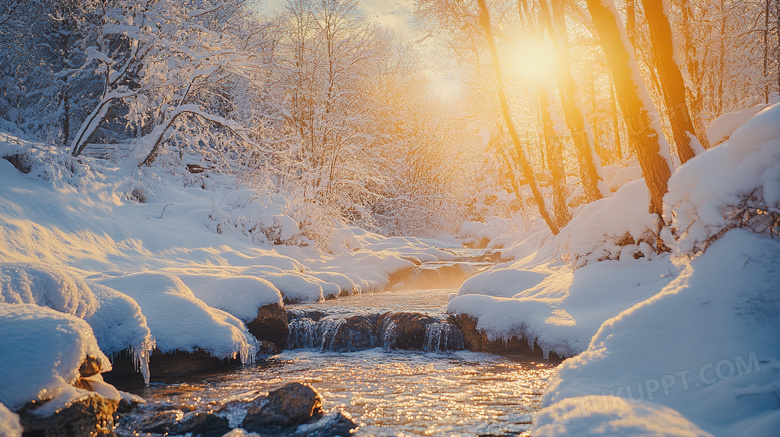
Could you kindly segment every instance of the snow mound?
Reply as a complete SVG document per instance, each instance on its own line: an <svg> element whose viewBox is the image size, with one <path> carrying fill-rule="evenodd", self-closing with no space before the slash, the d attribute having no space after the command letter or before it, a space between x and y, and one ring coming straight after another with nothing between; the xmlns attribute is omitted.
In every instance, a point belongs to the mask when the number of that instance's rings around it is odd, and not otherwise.
<svg viewBox="0 0 780 437"><path fill-rule="evenodd" d="M177 277L159 273L140 273L114 277L95 278L95 281L126 294L135 300L141 308L158 348L162 352L184 351L192 352L199 348L220 359L239 357L243 363L252 363L256 349L256 341L239 319L221 310L212 308L196 297L188 287Z"/></svg>
<svg viewBox="0 0 780 437"><path fill-rule="evenodd" d="M767 104L760 104L752 107L737 111L723 114L713 120L707 128L706 133L710 144L717 145L729 139L732 134L754 116L771 105L780 102L777 96Z"/></svg>
<svg viewBox="0 0 780 437"><path fill-rule="evenodd" d="M84 280L55 267L39 263L1 263L0 268L0 302L9 303L24 303L41 305L82 318L92 315L98 307L98 302L89 287Z"/></svg>
<svg viewBox="0 0 780 437"><path fill-rule="evenodd" d="M103 372L112 369L108 359L101 351L89 325L82 319L48 308L31 304L0 304L0 350L7 352L0 355L0 374L4 380L0 387L0 402L12 410L18 410L30 401L49 399L68 389L79 376L78 370L87 355L93 355L101 364Z"/></svg>
<svg viewBox="0 0 780 437"><path fill-rule="evenodd" d="M0 402L0 436L7 437L21 437L23 430L18 417Z"/></svg>
<svg viewBox="0 0 780 437"><path fill-rule="evenodd" d="M500 297L512 297L519 293L532 288L538 285L548 276L543 273L509 267L507 268L499 268L489 269L482 273L471 277L462 284L457 295L478 294Z"/></svg>
<svg viewBox="0 0 780 437"><path fill-rule="evenodd" d="M612 197L598 200L584 206L556 238L562 256L567 259L577 268L592 262L607 260L628 259L643 257L653 258L656 254L651 244L655 243L658 224L656 216L648 212L649 194L643 178L627 183L618 189Z"/></svg>
<svg viewBox="0 0 780 437"><path fill-rule="evenodd" d="M529 272L507 269L481 273L464 283L458 296L448 303L447 313L466 314L478 319L477 328L487 334L489 340L507 340L513 336L526 339L532 348L536 342L546 357L551 351L561 356L569 357L584 351L603 322L624 310L654 295L671 280L675 267L667 258L660 257L651 261L645 260L609 261L591 264L573 272L566 268L540 269ZM506 280L513 277L528 281L525 285L538 281L537 285L519 292L510 298L502 298L493 296L509 296L518 290L519 286ZM481 294L464 294L464 287L467 291L486 290Z"/></svg>
<svg viewBox="0 0 780 437"><path fill-rule="evenodd" d="M280 292L286 302L313 302L321 300L325 298L321 281L316 278L301 274L293 273L280 273L269 272L265 273L260 273L262 279L271 283ZM248 275L253 275L253 270L249 269L244 273Z"/></svg>
<svg viewBox="0 0 780 437"><path fill-rule="evenodd" d="M635 404L653 403L673 409L706 432L723 436L776 436L780 423L777 395L780 389L780 296L780 242L740 229L733 229L715 242L701 255L688 262L683 272L658 294L604 323L584 353L564 362L551 380L543 400L543 406L555 409L566 405L566 400L588 396L616 396ZM582 435L564 429L547 435Z"/></svg>
<svg viewBox="0 0 780 437"><path fill-rule="evenodd" d="M270 282L261 278L246 276L189 275L179 275L180 279L188 286L195 296L210 306L224 311L245 322L251 321L257 317L259 308L265 305L277 303L282 304L282 297L280 291Z"/></svg>
<svg viewBox="0 0 780 437"><path fill-rule="evenodd" d="M754 232L768 234L777 233L780 220L780 103L762 111L734 132L728 141L697 156L678 169L669 181L669 191L664 200L664 214L666 222L671 222L671 232L664 232L663 236L666 243L677 253L691 255L701 252L715 239L729 229L737 227L751 228Z"/></svg>
<svg viewBox="0 0 780 437"><path fill-rule="evenodd" d="M136 367L142 374L147 384L149 380L149 357L155 346L155 341L147 324L146 317L142 314L141 307L130 297L106 286L93 282L90 287L99 303L98 309L90 316L85 319L91 326L101 350L110 355L127 350L132 354Z"/></svg>
<svg viewBox="0 0 780 437"><path fill-rule="evenodd" d="M621 398L606 396L589 396L580 398L573 398L565 400L551 408L544 408L536 415L535 422L534 437L550 437L568 435L581 437L602 436L682 437L708 437L712 435L703 431L672 409L650 403L634 405Z"/></svg>

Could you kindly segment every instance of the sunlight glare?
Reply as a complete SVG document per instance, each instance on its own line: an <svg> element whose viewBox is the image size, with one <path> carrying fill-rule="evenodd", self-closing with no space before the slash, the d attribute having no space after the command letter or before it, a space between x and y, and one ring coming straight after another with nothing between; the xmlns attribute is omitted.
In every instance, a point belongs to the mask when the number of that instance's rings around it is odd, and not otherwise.
<svg viewBox="0 0 780 437"><path fill-rule="evenodd" d="M529 81L536 83L554 80L555 70L555 56L551 47L535 44L529 44L527 43L514 48L513 53L508 58L508 66L517 80Z"/></svg>

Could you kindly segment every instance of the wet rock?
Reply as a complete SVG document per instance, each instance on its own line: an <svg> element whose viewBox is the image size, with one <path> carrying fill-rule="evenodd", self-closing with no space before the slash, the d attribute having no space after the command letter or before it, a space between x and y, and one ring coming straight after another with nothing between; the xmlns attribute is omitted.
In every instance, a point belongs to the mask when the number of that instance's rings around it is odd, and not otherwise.
<svg viewBox="0 0 780 437"><path fill-rule="evenodd" d="M394 313L386 313L380 317L380 323L382 327L382 338L383 346L390 349L417 350L425 350L426 342L427 325L434 323L437 321L433 316L418 313L396 312Z"/></svg>
<svg viewBox="0 0 780 437"><path fill-rule="evenodd" d="M336 331L329 340L323 343L325 349L336 351L353 351L377 347L379 338L377 320L380 315L357 315L343 319L343 323L339 324Z"/></svg>
<svg viewBox="0 0 780 437"><path fill-rule="evenodd" d="M349 413L340 410L336 410L328 413L315 423L302 425L297 429L293 437L334 437L339 436L346 437L351 435L352 430L358 429L358 425L353 419Z"/></svg>
<svg viewBox="0 0 780 437"><path fill-rule="evenodd" d="M249 405L241 427L247 431L261 433L279 433L292 427L318 419L322 416L322 395L311 385L299 383L291 383L269 393L267 397L258 398Z"/></svg>
<svg viewBox="0 0 780 437"><path fill-rule="evenodd" d="M263 358L281 353L281 349L275 344L269 341L265 340L261 340L259 343L256 358Z"/></svg>
<svg viewBox="0 0 780 437"><path fill-rule="evenodd" d="M168 410L159 413L141 423L138 428L143 433L147 433L181 435L188 434L195 436L210 437L220 437L230 431L228 420L215 414L211 411L196 411L185 414L182 410Z"/></svg>
<svg viewBox="0 0 780 437"><path fill-rule="evenodd" d="M119 402L115 400L105 398L96 393L90 393L86 398L78 400L50 416L42 417L35 413L40 405L29 405L18 412L25 436L46 436L53 435L65 437L76 437L102 435L113 435L114 418Z"/></svg>
<svg viewBox="0 0 780 437"><path fill-rule="evenodd" d="M101 372L101 364L95 356L91 355L87 355L84 361L79 368L79 372L82 378L86 378L97 374Z"/></svg>
<svg viewBox="0 0 780 437"><path fill-rule="evenodd" d="M259 308L257 317L246 325L248 329L258 340L265 340L273 343L280 348L285 348L289 331L289 324L287 311L283 304L277 303L273 304L269 304Z"/></svg>
<svg viewBox="0 0 780 437"><path fill-rule="evenodd" d="M215 357L203 350L197 349L192 352L177 351L164 353L156 349L151 353L149 364L151 380L165 380L176 379L185 376L219 370L238 367L242 364L239 359L227 359L223 360Z"/></svg>
<svg viewBox="0 0 780 437"><path fill-rule="evenodd" d="M500 354L515 354L544 359L542 348L534 341L533 348L529 345L529 341L524 337L512 336L507 340L499 339L490 341L484 332L480 331L477 327L478 319L465 314L459 314L453 316L454 323L458 326L463 333L466 348L475 352L486 352ZM550 352L547 359L553 361L559 361L565 358L559 356L554 352Z"/></svg>

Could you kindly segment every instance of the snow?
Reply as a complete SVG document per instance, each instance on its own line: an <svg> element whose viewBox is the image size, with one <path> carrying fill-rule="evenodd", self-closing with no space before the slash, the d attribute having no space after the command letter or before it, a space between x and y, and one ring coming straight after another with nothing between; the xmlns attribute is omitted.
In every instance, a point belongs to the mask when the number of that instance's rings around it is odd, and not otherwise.
<svg viewBox="0 0 780 437"><path fill-rule="evenodd" d="M530 346L537 344L547 356L551 351L561 356L570 357L584 351L603 322L655 294L670 281L677 269L667 258L657 258L651 261L642 260L605 261L588 265L573 272L559 263L552 262L531 267L520 261L500 270L490 270L472 277L463 284L457 296L448 303L447 313L470 315L478 320L477 328L484 331L490 340L506 340L514 336L527 339Z"/></svg>
<svg viewBox="0 0 780 437"><path fill-rule="evenodd" d="M0 350L6 351L0 355L0 372L3 376L3 383L0 387L0 403L12 410L18 410L30 401L49 399L68 389L79 376L78 370L87 355L93 355L100 362L103 372L112 369L108 359L101 351L89 325L83 320L71 315L33 304L4 304L0 305Z"/></svg>
<svg viewBox="0 0 780 437"><path fill-rule="evenodd" d="M206 275L179 275L180 279L187 285L196 297L210 306L224 311L245 322L250 322L257 316L259 308L265 305L277 303L282 304L282 297L280 292L271 282L257 277L245 276L228 276Z"/></svg>
<svg viewBox="0 0 780 437"><path fill-rule="evenodd" d="M676 172L669 181L669 192L665 197L664 215L673 230L664 234L665 243L681 254L695 254L705 249L709 241L727 229L736 226L744 226L744 214L762 215L757 210L780 212L780 103L762 111L734 132L728 141L689 161ZM747 204L740 206L746 199L752 197Z"/></svg>
<svg viewBox="0 0 780 437"><path fill-rule="evenodd" d="M604 436L686 437L708 437L712 435L702 431L674 410L651 403L639 404L632 404L621 398L606 396L584 397L566 399L552 408L542 410L535 418L534 436L545 437L568 435L581 437Z"/></svg>
<svg viewBox="0 0 780 437"><path fill-rule="evenodd" d="M571 221L560 233L557 238L561 253L564 258L570 260L575 267L580 267L590 263L604 260L625 259L636 257L653 257L656 251L649 245L655 243L655 235L658 225L656 217L648 212L649 194L643 178L623 185L611 197L597 200L586 205L573 217Z"/></svg>
<svg viewBox="0 0 780 437"><path fill-rule="evenodd" d="M177 277L160 273L138 273L118 276L92 277L94 281L115 289L133 298L141 308L152 334L155 338L157 347L162 352L185 351L190 353L200 348L218 358L240 358L243 363L252 363L256 349L256 341L239 319L223 311L211 307L196 297L188 287Z"/></svg>
<svg viewBox="0 0 780 437"><path fill-rule="evenodd" d="M84 280L60 269L39 263L0 263L0 302L9 303L25 303L42 305L83 318L92 315L98 307L98 302L89 287Z"/></svg>
<svg viewBox="0 0 780 437"><path fill-rule="evenodd" d="M9 410L0 402L0 436L7 437L21 437L23 432L18 416Z"/></svg>
<svg viewBox="0 0 780 437"><path fill-rule="evenodd" d="M677 411L703 431L715 435L777 435L768 431L780 424L776 394L780 387L780 339L776 336L780 325L780 242L740 229L730 231L685 266L684 271L658 294L605 322L591 342L587 351L564 363L550 382L544 397L541 417L554 415L556 410L565 410L576 398L615 396L635 405L649 406L650 421L664 423L665 410L655 410L655 404ZM582 435L564 428L553 427L546 435ZM586 420L607 422L610 413Z"/></svg>
<svg viewBox="0 0 780 437"><path fill-rule="evenodd" d="M729 139L732 133L758 113L775 103L780 102L780 99L775 98L768 104L761 104L733 112L725 113L714 119L707 128L706 133L710 144L717 145Z"/></svg>
<svg viewBox="0 0 780 437"><path fill-rule="evenodd" d="M142 314L141 307L130 297L103 285L92 282L90 287L99 303L97 310L90 316L85 319L91 326L98 343L102 351L110 356L129 349L134 359L135 364L148 384L150 376L148 362L155 345L155 341L147 324L146 317Z"/></svg>

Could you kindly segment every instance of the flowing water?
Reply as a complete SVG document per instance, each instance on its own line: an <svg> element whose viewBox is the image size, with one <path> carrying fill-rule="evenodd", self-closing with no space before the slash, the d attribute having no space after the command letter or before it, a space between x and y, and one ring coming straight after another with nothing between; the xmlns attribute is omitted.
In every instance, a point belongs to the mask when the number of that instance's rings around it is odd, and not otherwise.
<svg viewBox="0 0 780 437"><path fill-rule="evenodd" d="M206 408L216 409L232 400L249 399L290 382L309 382L324 395L324 409L340 408L350 413L360 426L356 436L510 436L525 435L554 365L521 357L502 356L464 351L456 336L451 338L444 312L448 298L456 290L402 290L363 294L315 304L290 306L291 334L288 347L298 347L234 371L201 377L195 381L175 383L155 383L137 392L155 408L140 409L136 416L162 408L189 410ZM394 323L382 318L388 312L427 315L423 345L418 351L400 350ZM119 434L131 435L133 424L143 419L130 414L120 422ZM356 317L361 318L356 329L344 336L342 326Z"/></svg>

